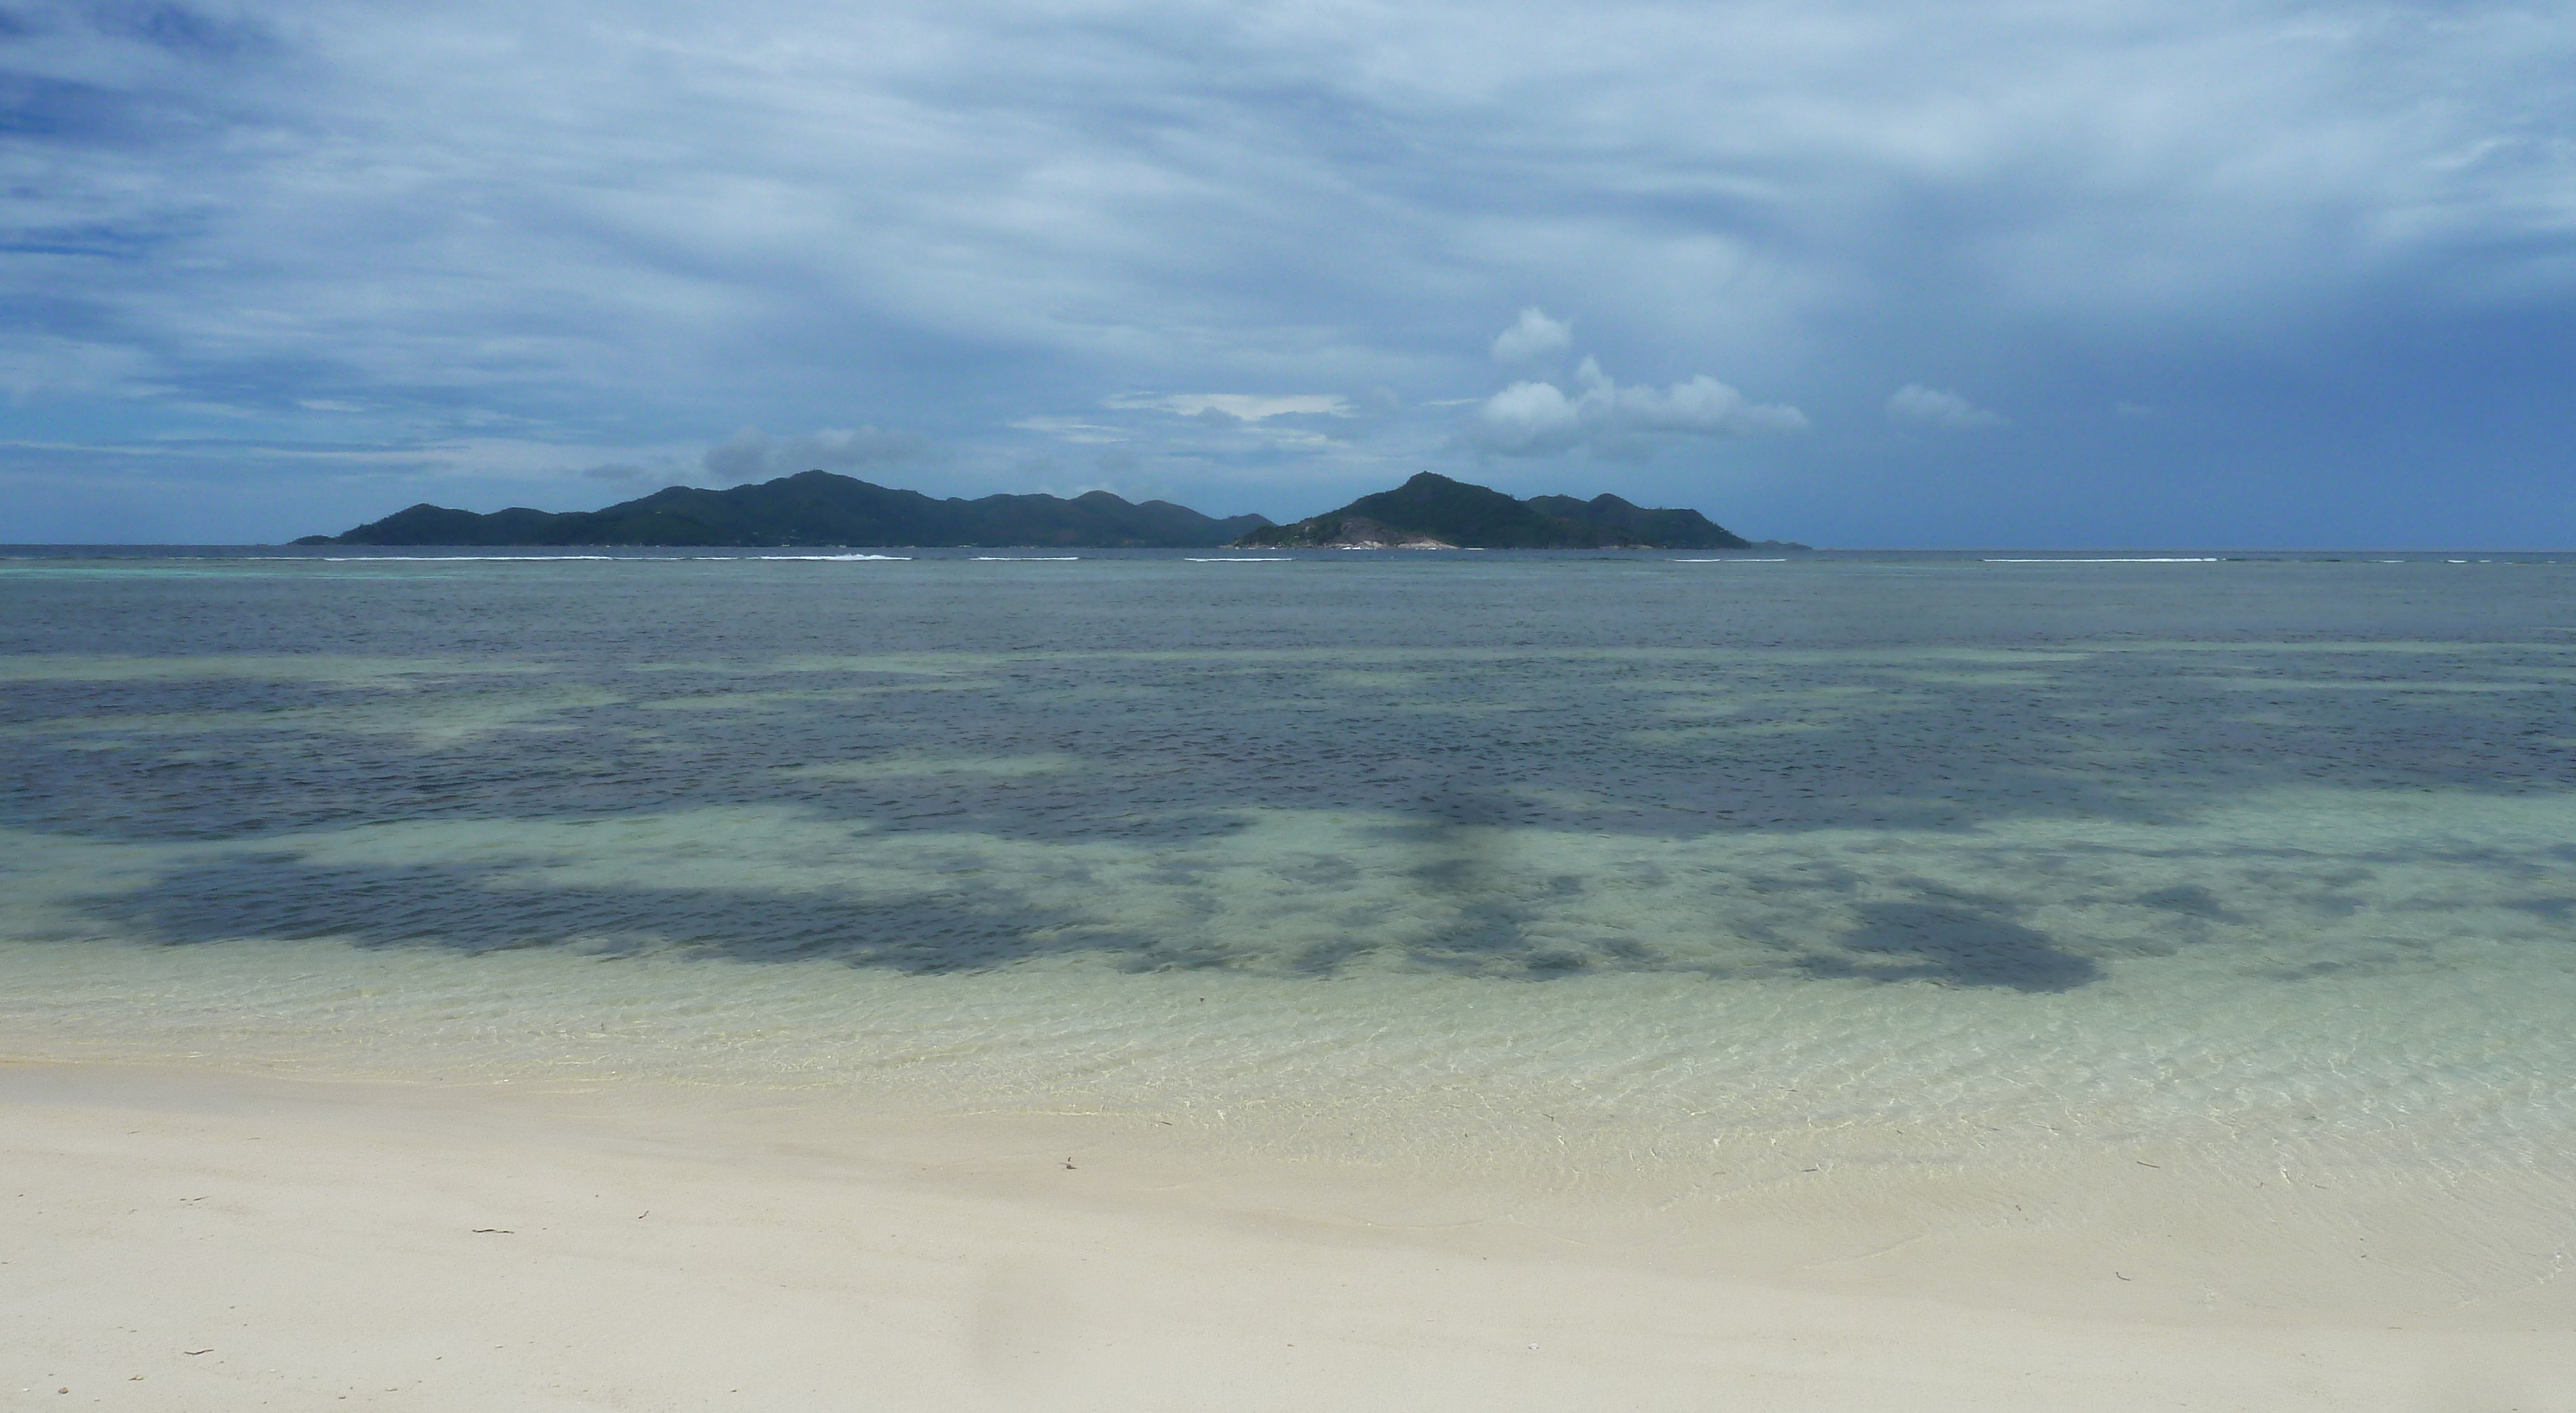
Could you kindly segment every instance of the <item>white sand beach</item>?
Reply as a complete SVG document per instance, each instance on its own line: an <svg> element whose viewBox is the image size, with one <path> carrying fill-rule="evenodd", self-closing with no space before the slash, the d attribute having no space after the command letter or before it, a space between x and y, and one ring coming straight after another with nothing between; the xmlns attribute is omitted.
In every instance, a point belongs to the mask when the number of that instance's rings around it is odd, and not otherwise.
<svg viewBox="0 0 2576 1413"><path fill-rule="evenodd" d="M817 581L811 564L69 566L21 573L0 894L0 1407L160 1409L1232 1410L2576 1413L2576 873L2567 580L2544 565L2456 581L2343 562L2075 567L1814 559L1759 577L1619 560L1348 565L1290 581L1149 559L1019 566L930 559Z"/></svg>
<svg viewBox="0 0 2576 1413"><path fill-rule="evenodd" d="M1119 1116L876 1117L793 1096L617 1083L542 1094L504 1083L391 1084L199 1070L21 1062L0 1068L0 1326L8 1330L7 1406L143 1409L1077 1409L2536 1410L2576 1407L2576 1299L2550 1278L2464 1300L2408 1243L2443 1230L2428 1196L2321 1194L2369 1216L2360 1251L2263 1219L2260 1201L2184 1173L2165 1194L2046 1228L1922 1237L1871 1253L1886 1214L1817 1186L1808 1209L1750 1203L1740 1220L1628 1213L1600 1221L1463 1174L1453 1185L1199 1158L1153 1123ZM2504 1194L2542 1228L2564 1188ZM2132 1197L2169 1176L2121 1157ZM2450 1201L2497 1199L2455 1184Z"/></svg>

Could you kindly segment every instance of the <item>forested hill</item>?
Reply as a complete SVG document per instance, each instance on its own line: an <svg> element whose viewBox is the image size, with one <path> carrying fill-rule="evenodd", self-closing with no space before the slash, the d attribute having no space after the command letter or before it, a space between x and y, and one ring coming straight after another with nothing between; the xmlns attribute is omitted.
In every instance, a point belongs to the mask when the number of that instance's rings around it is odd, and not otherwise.
<svg viewBox="0 0 2576 1413"><path fill-rule="evenodd" d="M1236 543L1246 547L1318 547L1601 548L1636 547L1738 549L1750 543L1690 509L1646 509L1606 493L1587 501L1568 496L1539 496L1524 501L1492 489L1424 471L1395 489L1364 496L1337 510L1291 524L1255 527Z"/></svg>
<svg viewBox="0 0 2576 1413"><path fill-rule="evenodd" d="M814 469L763 483L716 490L676 486L596 511L552 512L517 507L483 514L422 503L336 536L315 535L295 542L306 545L422 546L560 546L593 545L797 547L896 546L1211 547L1225 545L1270 521L1256 514L1217 519L1166 501L1131 502L1101 490L1067 499L1041 494L939 499Z"/></svg>

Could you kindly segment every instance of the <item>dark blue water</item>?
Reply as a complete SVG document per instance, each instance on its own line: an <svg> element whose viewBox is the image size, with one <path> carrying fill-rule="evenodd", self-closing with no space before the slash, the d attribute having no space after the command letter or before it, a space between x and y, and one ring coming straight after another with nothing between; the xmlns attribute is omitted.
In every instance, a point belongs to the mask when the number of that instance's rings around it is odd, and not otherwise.
<svg viewBox="0 0 2576 1413"><path fill-rule="evenodd" d="M2215 563L1996 563L1968 556L1691 563L1632 556L1333 556L1240 565L1139 553L1074 562L673 560L490 561L45 558L0 569L6 828L52 839L197 846L161 873L70 907L104 934L177 942L308 936L471 950L609 941L921 970L980 968L1076 949L1126 969L1249 965L1326 976L1359 960L1540 980L1605 969L1795 970L1824 979L2065 991L2258 911L2213 873L2100 899L2135 924L2108 936L2045 925L2040 895L1835 865L1748 880L1771 920L1805 907L1814 925L1742 927L1726 941L1636 934L1572 945L1541 924L1623 882L1500 846L1514 834L1717 846L1863 834L1966 840L2000 828L2189 830L2216 808L2320 789L2391 800L2562 800L2576 781L2576 564L2232 560ZM1347 849L1280 865L1320 898L1366 874L1418 890L1449 919L1396 937L1359 925L1284 952L1190 921L1110 923L1003 878L905 895L629 880L501 890L527 863L506 848L359 867L311 859L297 841L370 825L513 827L752 807L903 836L1163 851L1180 882L1189 851L1284 811L1348 821ZM2533 857L2490 857L2537 928L2565 928L2576 905L2575 842ZM2297 883L2310 912L2367 907L2342 863Z"/></svg>
<svg viewBox="0 0 2576 1413"><path fill-rule="evenodd" d="M1581 1208L1735 1232L1769 1217L1847 1230L1849 1259L1969 1230L2092 1249L2125 1233L2199 1233L2216 1259L2202 1295L2263 1305L2277 1270L2348 1270L2438 1304L2532 1291L2558 1275L2576 1109L2576 564L2560 559L2004 556L1303 555L799 560L661 554L530 560L45 552L0 561L0 1057L517 1083L668 1079L807 1111L1114 1119L1132 1151L1408 1170L1471 1195L1402 1223Z"/></svg>

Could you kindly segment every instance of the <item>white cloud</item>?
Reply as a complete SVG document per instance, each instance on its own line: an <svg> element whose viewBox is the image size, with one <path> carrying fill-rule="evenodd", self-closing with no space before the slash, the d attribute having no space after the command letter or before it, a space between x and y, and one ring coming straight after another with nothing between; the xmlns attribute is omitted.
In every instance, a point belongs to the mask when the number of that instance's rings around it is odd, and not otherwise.
<svg viewBox="0 0 2576 1413"><path fill-rule="evenodd" d="M1223 393L1193 393L1185 394L1124 394L1105 399L1102 406L1120 410L1161 410L1192 418L1212 412L1237 420L1255 422L1282 415L1321 415L1341 417L1352 415L1346 398L1332 394L1311 394L1278 396Z"/></svg>
<svg viewBox="0 0 2576 1413"><path fill-rule="evenodd" d="M10 202L0 217L0 388L19 436L194 435L243 416L273 442L381 437L390 459L508 412L565 474L669 445L684 477L727 429L897 421L940 437L942 483L1017 484L1032 439L1130 439L1187 487L1273 473L1287 429L1330 432L1353 477L1418 463L1463 421L1488 449L1796 424L1700 380L1596 394L1566 374L1572 332L1531 299L1583 311L1585 346L1630 369L1759 368L1823 406L1882 402L1875 366L1936 371L1959 347L1999 350L1977 384L2001 406L2100 406L2123 394L2046 351L2092 346L2129 387L2192 386L2175 374L2251 341L2319 387L2363 388L2405 348L2514 349L2440 324L2457 309L2555 328L2576 274L2576 28L2550 7L2292 0L1938 8L1900 0L1720 7L1681 25L1655 0L1605 0L1574 27L1530 0L1193 8L1167 0L1074 0L1038 8L889 0L873 5L341 4L12 2ZM2351 417L2484 428L2445 399L2490 396L2465 362L2459 386L2354 398ZM1249 393L1152 395L1089 407L1104 388L1346 388L1349 406L1295 406ZM824 460L726 444L732 471L768 475ZM2055 418L2048 434L2135 438L2135 424ZM1439 412L1446 394L1505 386L1490 415ZM1358 389L1400 388L1411 414L1372 414ZM284 453L225 472L247 488L286 465Z"/></svg>
<svg viewBox="0 0 2576 1413"><path fill-rule="evenodd" d="M1114 427L1073 418L1049 416L1032 416L1015 420L1007 424L1012 428L1040 433L1076 443L1104 445L1128 441L1128 433Z"/></svg>
<svg viewBox="0 0 2576 1413"><path fill-rule="evenodd" d="M1571 330L1569 324L1551 318L1538 308L1529 306L1521 311L1516 323L1493 339L1490 352L1494 361L1500 363L1524 362L1568 349L1571 345Z"/></svg>
<svg viewBox="0 0 2576 1413"><path fill-rule="evenodd" d="M1471 429L1471 440L1486 450L1507 454L1545 454L1584 444L1600 446L1650 432L1709 436L1796 432L1810 425L1805 414L1793 406L1753 402L1733 387L1704 374L1659 391L1651 386L1620 387L1601 370L1596 359L1587 355L1573 378L1582 391L1571 396L1551 382L1518 381L1486 400Z"/></svg>
<svg viewBox="0 0 2576 1413"><path fill-rule="evenodd" d="M2005 425L2008 419L1990 410L1977 406L1956 392L1934 389L1918 384L1909 384L1892 394L1886 405L1887 415L1894 419L1958 432Z"/></svg>
<svg viewBox="0 0 2576 1413"><path fill-rule="evenodd" d="M1789 432L1803 429L1810 424L1803 412L1791 406L1755 403L1730 386L1704 374L1678 384L1661 393L1645 387L1622 388L1618 393L1619 411L1636 426L1657 430L1710 433Z"/></svg>
<svg viewBox="0 0 2576 1413"><path fill-rule="evenodd" d="M1520 450L1544 442L1553 442L1571 433L1581 419L1576 406L1558 387L1546 382L1517 382L1492 396L1478 414L1478 428L1487 444L1502 450Z"/></svg>

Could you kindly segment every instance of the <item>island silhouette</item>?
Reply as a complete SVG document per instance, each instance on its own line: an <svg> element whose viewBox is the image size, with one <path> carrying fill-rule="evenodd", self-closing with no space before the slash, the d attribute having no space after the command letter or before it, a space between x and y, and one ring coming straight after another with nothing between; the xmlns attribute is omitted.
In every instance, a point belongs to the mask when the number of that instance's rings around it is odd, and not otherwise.
<svg viewBox="0 0 2576 1413"><path fill-rule="evenodd" d="M1256 513L1218 518L1161 499L1135 503L1103 490L1065 498L1040 493L940 499L817 469L761 483L718 489L675 486L595 511L548 512L519 506L485 514L421 503L337 535L304 536L296 545L514 547L606 546L815 548L916 546L1110 548L1746 548L1754 545L1690 509L1644 509L1614 495L1516 497L1428 472L1322 515L1281 526Z"/></svg>
<svg viewBox="0 0 2576 1413"><path fill-rule="evenodd" d="M1588 501L1561 494L1518 499L1503 492L1423 471L1396 488L1362 497L1336 510L1286 525L1262 524L1235 541L1239 547L1387 548L1406 549L1471 548L1751 548L1752 543L1689 509L1647 509L1605 492Z"/></svg>

